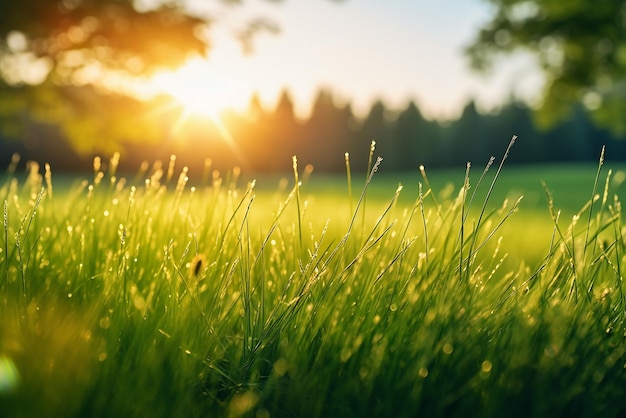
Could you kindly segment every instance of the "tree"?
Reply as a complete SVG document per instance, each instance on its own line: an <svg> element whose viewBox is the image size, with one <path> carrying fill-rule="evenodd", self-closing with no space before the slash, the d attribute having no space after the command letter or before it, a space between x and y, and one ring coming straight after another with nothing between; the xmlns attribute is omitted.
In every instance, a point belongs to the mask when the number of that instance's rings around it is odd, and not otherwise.
<svg viewBox="0 0 626 418"><path fill-rule="evenodd" d="M548 145L544 139L547 134L542 135L538 132L533 122L532 111L526 104L511 98L509 102L496 112L487 116L488 120L488 131L492 140L495 141L491 150L494 156L500 156L505 149L512 135L516 135L518 138L515 144L514 151L509 154L508 161L511 163L531 163L541 162L550 159L551 157L546 150Z"/></svg>
<svg viewBox="0 0 626 418"><path fill-rule="evenodd" d="M487 118L479 112L473 100L467 103L460 118L452 123L448 130L448 136L443 153L445 157L444 163L451 164L464 164L468 162L479 166L488 161L489 157L493 154L491 141L498 140L502 140L502 138L494 138L487 124Z"/></svg>
<svg viewBox="0 0 626 418"><path fill-rule="evenodd" d="M343 156L347 149L351 137L353 133L351 128L354 124L354 118L350 104L337 105L331 92L323 89L318 92L313 105L310 117L303 126L303 130L296 149L296 154L307 158L302 163L312 163L317 171L334 171L341 170L345 165Z"/></svg>
<svg viewBox="0 0 626 418"><path fill-rule="evenodd" d="M403 170L414 170L422 164L429 165L435 161L441 144L440 135L440 126L435 122L426 120L415 103L412 100L407 106L398 116L393 127L393 133L397 164L397 168Z"/></svg>
<svg viewBox="0 0 626 418"><path fill-rule="evenodd" d="M194 15L184 0L22 0L18 1L0 0L0 129L6 134L20 138L25 128L36 122L59 124L66 137L82 152L114 148L118 140L151 139L150 131L142 122L148 108L116 86L122 83L132 83L135 77L144 77L159 70L176 68L193 55L205 56L210 49L210 40L206 29L215 22L206 16ZM249 48L254 34L265 29L276 31L276 25L266 19L254 18L238 34L244 47ZM127 118L131 113L135 123L120 127L118 121ZM224 4L241 5L243 0L219 0ZM153 130L152 134L158 136L158 130Z"/></svg>
<svg viewBox="0 0 626 418"><path fill-rule="evenodd" d="M250 159L254 161L254 166L257 170L286 171L291 167L293 155L297 154L298 141L301 136L301 127L294 113L294 107L290 93L284 89L274 110L263 123L262 130L265 134L264 137L258 137L253 131L248 139L256 145L251 150L246 147L246 151L250 154Z"/></svg>
<svg viewBox="0 0 626 418"><path fill-rule="evenodd" d="M467 50L473 67L486 72L495 56L523 49L531 52L538 58L546 78L541 105L536 113L538 122L544 126L554 125L561 120L567 119L574 110L577 103L583 103L596 122L617 132L626 132L626 83L626 9L623 1L602 1L594 2L582 0L565 1L553 0L487 0L495 6L493 18L485 24Z"/></svg>
<svg viewBox="0 0 626 418"><path fill-rule="evenodd" d="M151 10L138 10L130 0L25 0L18 2L2 1L0 19L0 99L6 104L8 99L13 101L0 109L0 119L6 127L5 131L14 136L22 136L24 128L36 121L58 124L77 150L87 153L95 143L100 150L108 150L116 138L132 139L141 135L150 138L146 129L135 124L119 123L130 114L136 115L141 109L138 101L107 89L105 83L113 76L131 78L165 67L170 68L179 65L191 54L204 55L207 49L207 40L200 37L200 28L208 22L185 13L180 4L171 2Z"/></svg>
<svg viewBox="0 0 626 418"><path fill-rule="evenodd" d="M351 162L352 167L358 170L369 170L368 166L370 149L372 140L376 142L376 151L373 157L382 156L384 159L384 167L394 167L396 163L395 159L395 147L390 134L390 122L388 116L388 111L381 99L375 101L353 136L353 140L350 148Z"/></svg>
<svg viewBox="0 0 626 418"><path fill-rule="evenodd" d="M46 0L25 0L14 2L3 0L1 4L3 12L0 16L0 37L5 41L2 50L3 59L45 59L45 65L51 69L50 77L56 78L59 83L72 84L68 79L82 67L96 61L109 70L121 70L133 73L142 72L149 68L177 66L191 52L204 55L207 42L199 36L199 28L207 23L205 20L185 14L178 3L170 3L153 10L137 10L132 0L76 0L68 1ZM9 71L3 71L3 78L11 84L31 83L16 73L18 66L9 66Z"/></svg>

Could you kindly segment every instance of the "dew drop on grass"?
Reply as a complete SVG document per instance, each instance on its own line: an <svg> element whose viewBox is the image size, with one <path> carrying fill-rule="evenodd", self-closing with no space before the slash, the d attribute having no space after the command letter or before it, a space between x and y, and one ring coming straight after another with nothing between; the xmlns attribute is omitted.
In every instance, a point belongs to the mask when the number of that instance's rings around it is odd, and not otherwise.
<svg viewBox="0 0 626 418"><path fill-rule="evenodd" d="M99 326L103 329L108 329L110 326L111 322L109 317L108 316L104 316L106 317L101 318L99 322Z"/></svg>
<svg viewBox="0 0 626 418"><path fill-rule="evenodd" d="M559 350L558 346L554 345L550 345L544 349L544 355L545 355L550 358L554 358L558 354Z"/></svg>
<svg viewBox="0 0 626 418"><path fill-rule="evenodd" d="M389 309L393 312L397 311L398 307L396 303L392 303L389 307Z"/></svg>
<svg viewBox="0 0 626 418"><path fill-rule="evenodd" d="M490 373L492 369L492 364L489 360L485 360L484 362L483 360L481 367L481 371L485 373Z"/></svg>
<svg viewBox="0 0 626 418"><path fill-rule="evenodd" d="M449 343L445 343L442 349L443 353L447 355L448 355L452 354L453 350L454 350L453 345Z"/></svg>
<svg viewBox="0 0 626 418"><path fill-rule="evenodd" d="M427 368L421 367L418 372L418 373L421 378L425 378L427 377L429 373Z"/></svg>
<svg viewBox="0 0 626 418"><path fill-rule="evenodd" d="M98 361L101 362L105 361L107 357L107 353L105 352L101 352L103 353L100 353L98 357Z"/></svg>

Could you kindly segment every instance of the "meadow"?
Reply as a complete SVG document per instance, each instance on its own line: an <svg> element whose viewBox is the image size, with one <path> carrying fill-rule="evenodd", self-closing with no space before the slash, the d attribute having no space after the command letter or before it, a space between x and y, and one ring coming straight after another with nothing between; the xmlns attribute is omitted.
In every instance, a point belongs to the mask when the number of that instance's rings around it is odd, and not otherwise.
<svg viewBox="0 0 626 418"><path fill-rule="evenodd" d="M93 174L56 188L53 170L32 163L25 176L11 167L1 183L3 222L0 253L0 414L9 417L177 417L181 416L268 417L482 417L625 416L626 340L623 270L625 244L619 196L624 194L625 166L508 167L497 159L483 176L483 166L434 173L417 169L414 173L387 174L372 151L370 173L320 176L294 162L294 173L284 179L259 177L256 182L237 171L210 174L206 181L190 184L188 171L171 161L125 176L117 173L118 155L107 161L95 160Z"/></svg>

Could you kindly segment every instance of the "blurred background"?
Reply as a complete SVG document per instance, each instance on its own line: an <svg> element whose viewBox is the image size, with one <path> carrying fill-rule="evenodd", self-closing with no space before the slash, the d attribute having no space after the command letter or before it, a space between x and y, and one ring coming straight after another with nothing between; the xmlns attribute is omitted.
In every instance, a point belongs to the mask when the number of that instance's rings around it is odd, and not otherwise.
<svg viewBox="0 0 626 418"><path fill-rule="evenodd" d="M349 152L352 169L365 171L372 139L387 171L414 171L421 165L431 168L485 164L491 155L501 156L513 134L520 137L509 160L518 164L544 164L558 162L597 162L602 145L607 146L607 160L626 162L626 1L487 0L177 0L0 0L0 167L6 167L17 152L24 161L50 162L55 172L91 170L93 157L121 153L121 169L136 171L143 161L168 160L172 154L198 176L209 164L212 169L227 170L237 166L249 172L279 172L291 170L291 155L297 155L301 164L312 164L316 171L345 172L345 153Z"/></svg>

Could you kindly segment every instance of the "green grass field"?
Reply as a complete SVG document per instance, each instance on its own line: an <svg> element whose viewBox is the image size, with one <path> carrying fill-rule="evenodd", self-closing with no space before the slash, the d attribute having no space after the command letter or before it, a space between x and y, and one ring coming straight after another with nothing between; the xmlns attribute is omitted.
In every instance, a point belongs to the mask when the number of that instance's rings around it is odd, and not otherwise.
<svg viewBox="0 0 626 418"><path fill-rule="evenodd" d="M318 176L297 168L289 179L259 178L257 184L248 183L232 173L213 176L210 183L189 185L185 169L171 166L147 172L145 179L117 176L115 157L105 169L97 162L92 177L71 187L55 188L54 173L39 174L35 166L26 179L9 173L0 187L4 214L0 251L0 415L8 417L184 417L207 416L242 417L555 417L617 417L626 415L626 339L623 270L625 244L619 196L624 194L624 167L572 166L558 167L504 167L489 194L498 161L481 181L482 167L441 172L385 175L383 163L377 173L336 177ZM553 199L550 204L540 180L544 180Z"/></svg>

